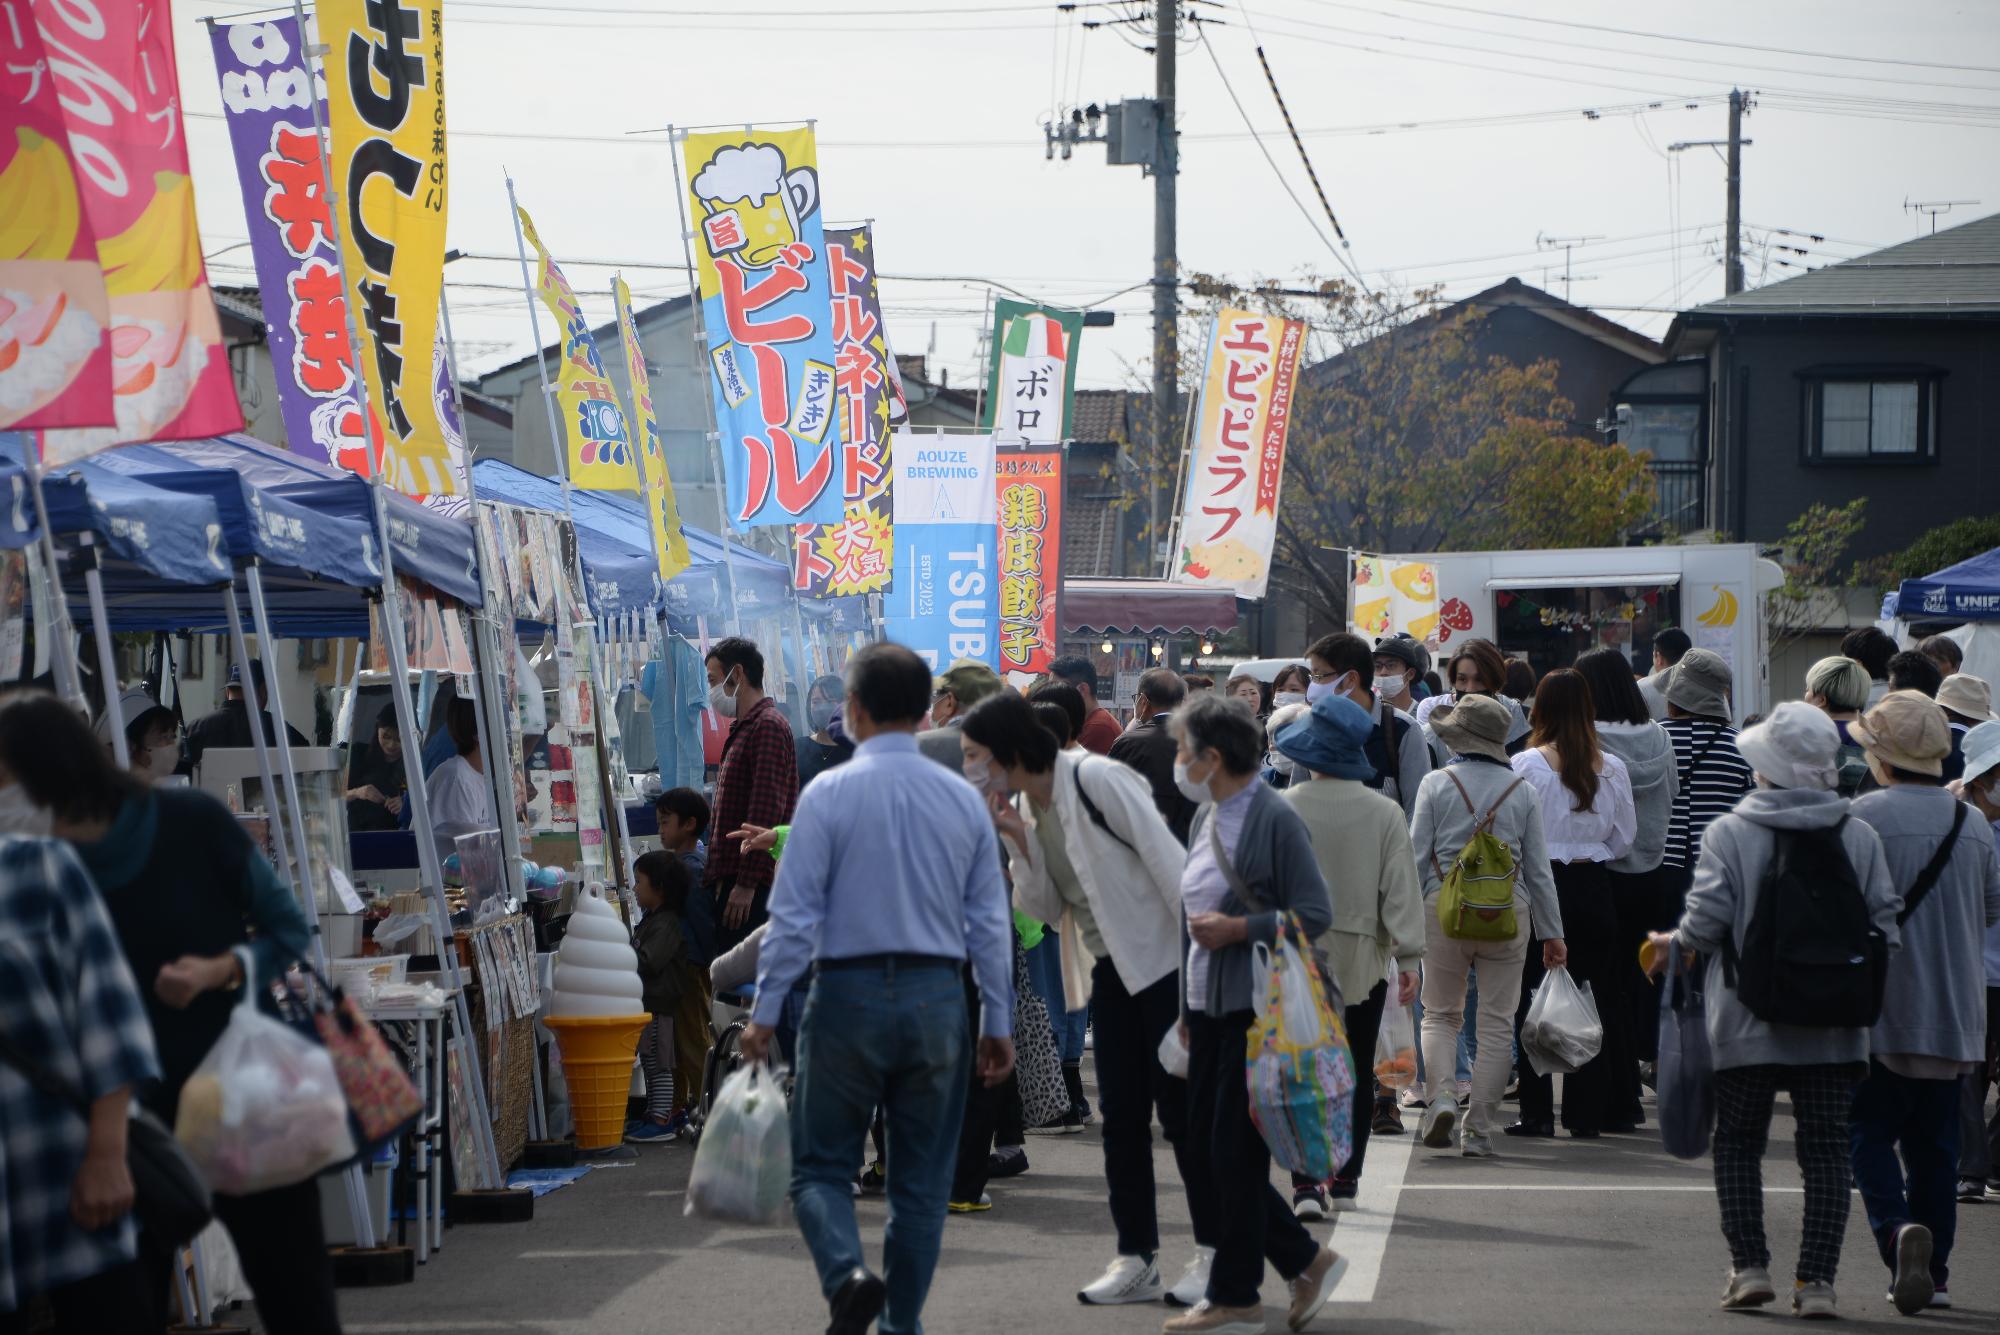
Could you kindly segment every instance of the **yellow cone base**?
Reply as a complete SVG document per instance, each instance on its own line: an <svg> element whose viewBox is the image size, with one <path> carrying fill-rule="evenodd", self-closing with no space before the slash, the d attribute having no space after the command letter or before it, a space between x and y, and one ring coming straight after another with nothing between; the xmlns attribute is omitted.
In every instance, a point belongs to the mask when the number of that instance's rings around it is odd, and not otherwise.
<svg viewBox="0 0 2000 1335"><path fill-rule="evenodd" d="M651 1016L643 1014L631 1016L595 1017L547 1017L543 1022L557 1039L569 1092L576 1145L580 1149L602 1149L622 1143L631 1081L631 1071L639 1036Z"/></svg>

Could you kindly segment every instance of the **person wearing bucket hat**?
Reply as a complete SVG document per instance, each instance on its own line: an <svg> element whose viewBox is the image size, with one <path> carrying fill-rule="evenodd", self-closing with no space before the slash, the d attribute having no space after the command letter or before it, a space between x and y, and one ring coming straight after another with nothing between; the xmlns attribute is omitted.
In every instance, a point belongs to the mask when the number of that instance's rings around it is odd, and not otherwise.
<svg viewBox="0 0 2000 1335"><path fill-rule="evenodd" d="M1754 785L1754 773L1737 748L1737 731L1730 723L1729 693L1733 684L1729 666L1719 655L1705 649L1689 649L1675 666L1665 689L1668 718L1663 725L1673 742L1676 768L1675 790L1662 862L1663 914L1670 921L1678 921L1696 867L1705 831L1713 820L1729 812Z"/></svg>
<svg viewBox="0 0 2000 1335"><path fill-rule="evenodd" d="M1878 837L1833 790L1839 733L1822 709L1787 701L1733 742L1754 764L1758 788L1708 825L1699 845L1699 863L1677 928L1652 936L1654 972L1665 970L1668 948L1701 954L1715 1089L1714 1174L1722 1228L1733 1262L1721 1304L1726 1308L1751 1308L1775 1301L1760 1179L1778 1087L1789 1090L1797 1122L1794 1142L1804 1184L1804 1224L1791 1301L1795 1315L1824 1318L1836 1316L1834 1289L1853 1185L1846 1116L1871 1040L1863 1025L1819 1026L1774 1023L1761 1018L1740 998L1734 948L1745 940L1781 857L1812 855L1827 869L1843 858L1865 903L1869 923L1892 949L1898 939L1896 894Z"/></svg>
<svg viewBox="0 0 2000 1335"><path fill-rule="evenodd" d="M1961 673L1955 673L1944 678L1936 694L1936 702L1945 711L1952 736L1952 750L1945 763L1944 778L1949 782L1961 778L1964 770L1963 739L1973 726L1997 718L1992 709L1990 684L1978 677Z"/></svg>
<svg viewBox="0 0 2000 1335"><path fill-rule="evenodd" d="M1900 950L1889 963L1880 1016L1871 1035L1869 1072L1853 1099L1850 1128L1854 1174L1879 1250L1892 1275L1891 1299L1905 1315L1922 1310L1946 1284L1955 1235L1960 1083L1986 1057L1985 935L2000 919L2000 866L1995 866L1993 829L1943 788L1942 770L1951 742L1943 710L1918 691L1891 691L1852 728L1883 788L1854 801L1851 812L1879 834L1895 891L1902 897Z"/></svg>
<svg viewBox="0 0 2000 1335"><path fill-rule="evenodd" d="M1986 1096L1996 1074L1992 1053L1995 1036L2000 1034L2000 926L1987 930L1984 945L1988 1047L1980 1067L1962 1081L1960 1108L1960 1145L1957 1198L1961 1203L1984 1200L2000 1159L2000 1113L1988 1124L1985 1112ZM1965 775L1951 788L2000 834L2000 721L1980 723L1964 736Z"/></svg>
<svg viewBox="0 0 2000 1335"><path fill-rule="evenodd" d="M1411 840L1425 900L1434 902L1451 867L1479 829L1486 829L1511 852L1516 870L1514 904L1517 932L1505 940L1476 940L1447 935L1435 912L1425 913L1426 952L1422 983L1422 1036L1427 1108L1419 1133L1431 1148L1450 1148L1462 1114L1452 1086L1458 1036L1465 1017L1468 975L1476 968L1479 976L1478 1043L1460 1146L1467 1158L1492 1155L1491 1133L1512 1064L1514 1018L1531 937L1541 941L1543 965L1552 968L1568 961L1563 924L1545 841L1540 803L1532 786L1512 772L1506 746L1514 718L1504 703L1487 695L1466 693L1430 712L1431 727L1454 756L1449 765L1426 776L1419 789Z"/></svg>
<svg viewBox="0 0 2000 1335"><path fill-rule="evenodd" d="M1353 1096L1353 1147L1351 1157L1326 1186L1294 1175L1294 1211L1303 1218L1318 1218L1329 1202L1336 1212L1354 1208L1369 1136L1375 1045L1390 984L1396 986L1399 1005L1414 1001L1418 982L1416 964L1426 951L1422 904L1406 825L1400 805L1364 786L1373 769L1364 749L1374 723L1367 711L1346 697L1324 697L1275 735L1275 749L1306 772L1284 794L1305 825L1332 902L1333 926L1320 940L1340 986L1357 1079Z"/></svg>

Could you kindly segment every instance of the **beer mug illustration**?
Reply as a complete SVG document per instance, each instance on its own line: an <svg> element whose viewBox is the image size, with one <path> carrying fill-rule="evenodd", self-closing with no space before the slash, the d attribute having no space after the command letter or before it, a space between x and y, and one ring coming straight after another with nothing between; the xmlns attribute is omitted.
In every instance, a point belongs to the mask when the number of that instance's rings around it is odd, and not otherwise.
<svg viewBox="0 0 2000 1335"><path fill-rule="evenodd" d="M819 202L816 172L808 166L787 170L784 154L775 144L747 144L719 148L692 180L692 190L703 208L702 232L711 257L731 256L743 268L767 268L778 260L786 248L802 239L802 221L816 212Z"/></svg>

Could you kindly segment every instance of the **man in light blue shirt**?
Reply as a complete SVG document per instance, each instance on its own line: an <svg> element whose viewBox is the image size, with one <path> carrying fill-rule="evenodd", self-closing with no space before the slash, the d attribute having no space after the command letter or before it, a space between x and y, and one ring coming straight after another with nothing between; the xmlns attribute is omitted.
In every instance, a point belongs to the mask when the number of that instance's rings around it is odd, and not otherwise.
<svg viewBox="0 0 2000 1335"><path fill-rule="evenodd" d="M998 1085L1013 1069L1011 915L990 817L971 786L920 754L913 733L931 703L931 677L920 657L886 641L861 649L847 669L844 727L859 745L852 761L820 776L800 796L769 903L769 926L760 950L756 1005L740 1046L750 1061L764 1059L793 982L815 969L800 1035L792 1126L794 1207L832 1313L831 1335L862 1334L879 1315L882 1335L919 1335L921 1310L935 1269L973 1057L963 969L969 961L981 1005L976 1067L985 1084ZM850 1185L876 1106L883 1107L894 1152L882 1279L865 1269Z"/></svg>

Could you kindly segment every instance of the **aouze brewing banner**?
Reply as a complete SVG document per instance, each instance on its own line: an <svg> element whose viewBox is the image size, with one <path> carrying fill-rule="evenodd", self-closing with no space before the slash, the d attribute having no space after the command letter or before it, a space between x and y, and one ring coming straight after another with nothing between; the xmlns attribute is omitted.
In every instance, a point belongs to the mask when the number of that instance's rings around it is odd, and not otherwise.
<svg viewBox="0 0 2000 1335"><path fill-rule="evenodd" d="M770 524L838 524L844 508L838 471L843 434L835 403L836 375L828 270L814 136L809 126L783 131L754 128L717 132L689 132L684 139L685 165L695 231L694 246L708 342L729 520L738 529Z"/></svg>
<svg viewBox="0 0 2000 1335"><path fill-rule="evenodd" d="M1082 311L1034 306L1003 298L996 301L992 364L980 426L992 430L1000 443L1054 444L1067 438L1070 430Z"/></svg>
<svg viewBox="0 0 2000 1335"><path fill-rule="evenodd" d="M456 494L462 484L454 474L450 439L439 408L433 364L442 290L447 198L443 51L440 7L413 8L397 0L318 0L319 38L326 44L325 73L332 172L347 295L358 317L367 400L382 438L383 476L397 489L411 495Z"/></svg>
<svg viewBox="0 0 2000 1335"><path fill-rule="evenodd" d="M551 444L563 453L571 485L583 489L638 489L629 429L615 390L609 380L593 334L574 292L542 243L525 208L517 208L518 222L535 258L536 294L555 322L557 347L556 420L562 438Z"/></svg>
<svg viewBox="0 0 2000 1335"><path fill-rule="evenodd" d="M1191 446L1172 581L1185 584L1233 588L1240 597L1262 598L1268 581L1283 474L1286 436L1305 330L1304 323L1232 309L1222 311L1211 324L1204 377L1195 408L1196 434Z"/></svg>
<svg viewBox="0 0 2000 1335"><path fill-rule="evenodd" d="M633 433L637 438L641 497L651 525L659 574L663 582L672 579L690 566L690 556L666 460L650 389L649 375L632 312L630 291L622 277L614 277L613 294L633 403Z"/></svg>
<svg viewBox="0 0 2000 1335"><path fill-rule="evenodd" d="M1058 606L1061 576L1062 453L1058 450L1025 450L1001 448L996 453L998 576L998 671L1034 673L1044 671L1058 654Z"/></svg>
<svg viewBox="0 0 2000 1335"><path fill-rule="evenodd" d="M91 219L83 210L77 171L56 81L39 32L25 5L8 10L11 21L0 25L0 429L114 426L109 303Z"/></svg>
<svg viewBox="0 0 2000 1335"><path fill-rule="evenodd" d="M5 7L9 27L32 15L48 60L43 76L52 83L67 126L77 208L61 189L33 191L17 224L50 229L41 237L49 252L77 253L62 238L87 215L96 239L95 255L108 296L113 426L46 431L42 451L51 462L71 459L123 442L199 437L242 429L243 421L218 317L206 277L181 111L171 16L163 0L71 0ZM58 155L42 150L35 160L44 171L56 170ZM49 214L35 214L34 202L56 203ZM18 202L10 195L0 195L0 213ZM27 146L16 133L16 151Z"/></svg>
<svg viewBox="0 0 2000 1335"><path fill-rule="evenodd" d="M893 533L890 497L890 455L893 430L908 414L887 342L879 296L871 228L826 230L836 374L836 411L842 431L839 474L845 514L835 525L797 525L794 536L794 586L809 597L845 596L888 589L893 571Z"/></svg>
<svg viewBox="0 0 2000 1335"><path fill-rule="evenodd" d="M964 657L997 667L996 508L994 439L989 435L915 433L898 431L893 448L893 513L897 533L894 584L885 601L887 637L914 649L936 672Z"/></svg>

